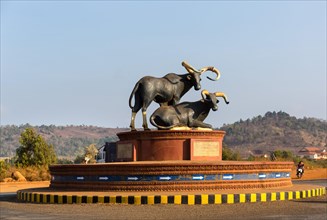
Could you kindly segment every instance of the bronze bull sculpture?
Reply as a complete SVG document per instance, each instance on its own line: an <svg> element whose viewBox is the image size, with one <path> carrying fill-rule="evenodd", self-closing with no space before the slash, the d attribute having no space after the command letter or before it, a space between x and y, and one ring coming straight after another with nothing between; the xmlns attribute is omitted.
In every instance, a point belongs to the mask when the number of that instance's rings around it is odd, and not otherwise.
<svg viewBox="0 0 327 220"><path fill-rule="evenodd" d="M208 115L211 108L215 112L218 108L217 103L219 102L217 97L223 97L226 104L230 104L225 94L221 92L211 93L204 89L201 93L203 99L195 102L183 102L179 104L172 106L162 106L157 109L153 113L150 118L150 123L154 126L161 130L166 130L171 129L175 127L184 127L186 126L190 128L212 128L212 125L203 122Z"/></svg>
<svg viewBox="0 0 327 220"><path fill-rule="evenodd" d="M129 105L132 110L132 114L130 126L131 130L135 132L135 118L138 111L142 108L143 126L144 130L149 130L146 117L146 110L153 100L161 105L160 106L174 105L178 103L182 96L189 91L193 86L195 90L199 90L201 87L200 83L201 77L200 79L201 74L208 70L213 72L217 75L215 79L208 77L207 78L214 81L219 79L220 73L217 68L211 67L205 67L199 70L197 70L185 62L182 62L182 64L188 72L187 74L179 75L174 73L170 73L161 78L158 78L150 76L146 76L140 79L136 84L130 96L129 101ZM132 106L132 100L134 96L134 106Z"/></svg>

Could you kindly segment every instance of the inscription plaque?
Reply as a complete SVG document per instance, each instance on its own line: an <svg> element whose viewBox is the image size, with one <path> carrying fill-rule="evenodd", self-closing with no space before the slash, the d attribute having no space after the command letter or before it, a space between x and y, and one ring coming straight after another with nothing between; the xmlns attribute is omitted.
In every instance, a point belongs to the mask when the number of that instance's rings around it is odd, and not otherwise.
<svg viewBox="0 0 327 220"><path fill-rule="evenodd" d="M116 155L117 153L117 159L132 159L133 157L133 144L131 143L118 143L117 146L117 150Z"/></svg>
<svg viewBox="0 0 327 220"><path fill-rule="evenodd" d="M193 148L193 156L198 157L219 156L219 142L205 141L194 141Z"/></svg>

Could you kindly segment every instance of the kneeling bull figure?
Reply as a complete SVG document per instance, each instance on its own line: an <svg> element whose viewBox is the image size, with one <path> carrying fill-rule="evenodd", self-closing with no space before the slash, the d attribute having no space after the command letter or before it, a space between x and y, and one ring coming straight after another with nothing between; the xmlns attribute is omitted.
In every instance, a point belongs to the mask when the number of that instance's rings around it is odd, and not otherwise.
<svg viewBox="0 0 327 220"><path fill-rule="evenodd" d="M201 93L203 99L196 102L183 102L174 106L161 106L151 115L150 120L151 124L156 127L160 130L167 130L176 127L186 126L191 128L195 128L199 127L204 128L212 128L211 125L203 122L208 115L211 108L215 112L218 108L217 103L219 102L217 97L223 97L227 105L229 102L225 94L221 92L211 93L204 89Z"/></svg>

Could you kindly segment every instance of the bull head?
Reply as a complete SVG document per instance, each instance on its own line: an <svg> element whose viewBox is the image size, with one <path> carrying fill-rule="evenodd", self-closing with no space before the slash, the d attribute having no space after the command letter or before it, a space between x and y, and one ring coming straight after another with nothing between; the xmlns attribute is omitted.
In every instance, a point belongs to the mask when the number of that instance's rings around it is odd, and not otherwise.
<svg viewBox="0 0 327 220"><path fill-rule="evenodd" d="M214 79L207 76L207 78L213 81L215 81L219 79L220 77L220 71L216 68L212 66L201 68L203 69L198 70L194 68L185 61L183 61L182 64L189 73L194 73L194 72L199 74L200 75L205 72L208 71L210 71L216 73L217 76Z"/></svg>
<svg viewBox="0 0 327 220"><path fill-rule="evenodd" d="M203 99L208 102L211 102L212 106L211 107L213 111L216 111L218 108L217 103L220 101L216 98L219 97L223 97L225 101L226 104L230 104L229 103L227 96L222 92L209 93L207 90L203 90L201 93Z"/></svg>

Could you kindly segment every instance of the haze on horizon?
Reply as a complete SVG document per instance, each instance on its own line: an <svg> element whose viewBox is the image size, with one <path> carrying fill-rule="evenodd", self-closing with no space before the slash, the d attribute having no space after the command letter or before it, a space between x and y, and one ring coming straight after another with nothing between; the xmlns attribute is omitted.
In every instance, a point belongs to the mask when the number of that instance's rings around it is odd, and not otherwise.
<svg viewBox="0 0 327 220"><path fill-rule="evenodd" d="M298 118L311 117L326 120L326 79L326 1L243 1L176 1L121 1L1 1L1 125L19 125L28 123L32 125L91 125L105 127L129 127L131 111L128 105L129 96L136 82L142 77L148 75L161 77L170 72L181 74L187 73L180 63L184 60L199 69L205 66L214 66L220 70L221 78L216 82L209 81L206 76L212 76L210 72L205 73L201 80L202 88L213 92L220 91L226 93L230 101L228 106L221 99L218 111L210 113L205 121L216 127L264 114L269 111L283 111ZM201 98L200 91L190 90L180 101L196 101ZM153 102L147 112L148 118L158 105ZM141 112L137 114L136 126L141 127Z"/></svg>

